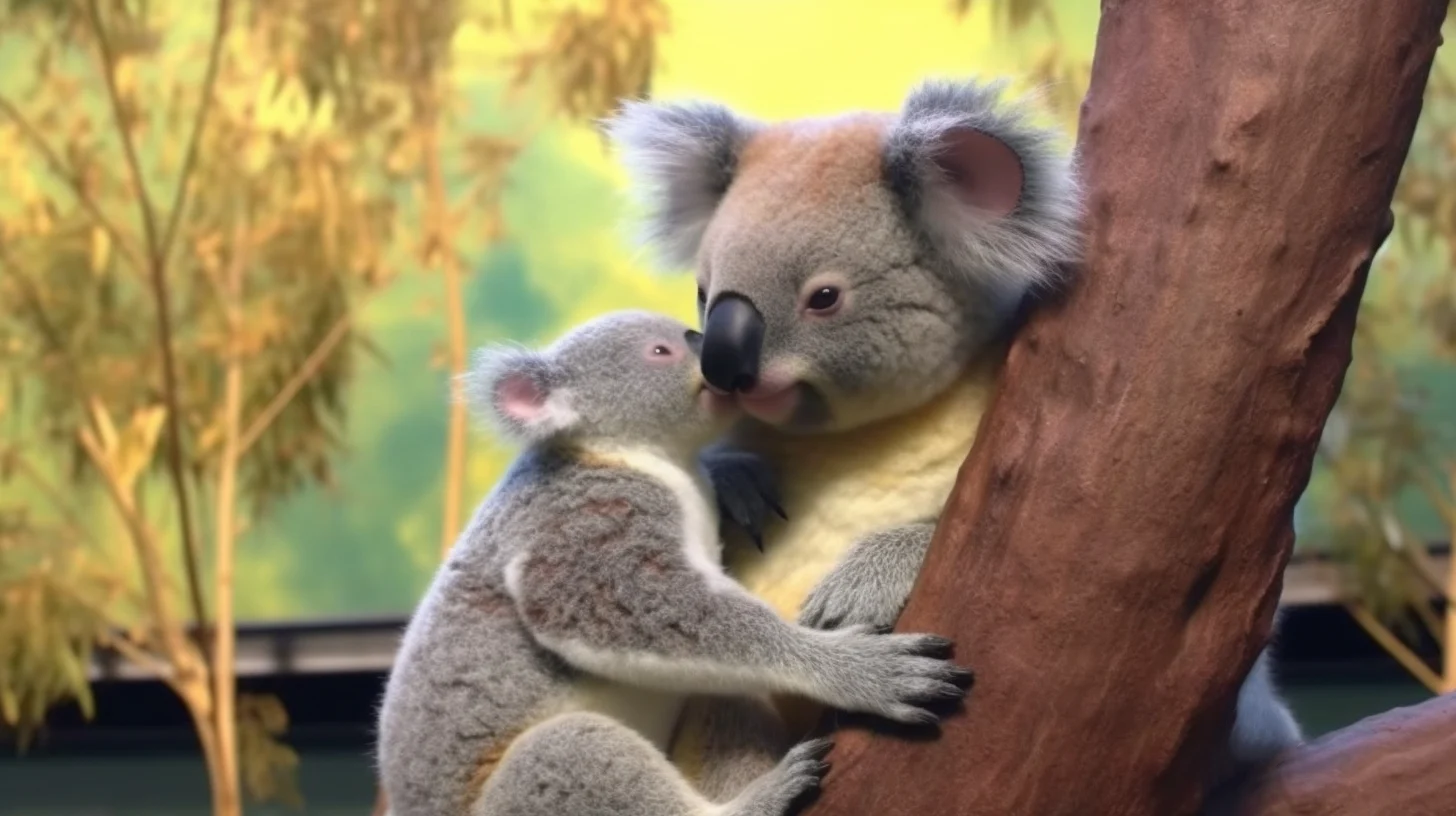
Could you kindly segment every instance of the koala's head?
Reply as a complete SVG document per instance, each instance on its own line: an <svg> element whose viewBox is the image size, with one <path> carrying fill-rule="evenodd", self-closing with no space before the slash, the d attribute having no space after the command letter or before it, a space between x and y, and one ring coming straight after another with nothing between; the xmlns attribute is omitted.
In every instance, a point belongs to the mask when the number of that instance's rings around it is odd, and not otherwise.
<svg viewBox="0 0 1456 816"><path fill-rule="evenodd" d="M817 432L849 428L912 410L940 394L1003 327L1027 291L1050 283L1077 252L1079 202L1070 153L1057 147L1057 131L1028 123L1024 108L997 103L1004 83L936 82L917 86L897 114L857 114L765 125L713 103L630 103L607 125L648 211L647 238L671 265L696 267L704 376L716 390L734 393L743 408L757 419L790 431Z"/></svg>
<svg viewBox="0 0 1456 816"><path fill-rule="evenodd" d="M573 329L545 349L537 351L513 346L489 346L476 351L472 367L463 377L464 393L474 408L506 437L526 446L559 440L651 446L677 452L690 452L724 432L736 415L732 402L707 390L700 372L699 351L702 335L675 319L647 312L623 311L600 316Z"/></svg>

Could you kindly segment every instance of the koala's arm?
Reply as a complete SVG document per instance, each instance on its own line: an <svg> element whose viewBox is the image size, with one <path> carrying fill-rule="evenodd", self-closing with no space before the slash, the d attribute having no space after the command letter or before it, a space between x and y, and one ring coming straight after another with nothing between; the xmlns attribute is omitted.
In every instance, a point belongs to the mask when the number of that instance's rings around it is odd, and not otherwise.
<svg viewBox="0 0 1456 816"><path fill-rule="evenodd" d="M804 603L799 619L801 624L818 629L836 629L847 626L865 626L875 629L888 629L894 626L910 595L934 533L936 522L928 521L909 524L872 534L855 543L845 555L814 588Z"/></svg>
<svg viewBox="0 0 1456 816"><path fill-rule="evenodd" d="M506 581L525 626L541 646L582 671L628 684L677 692L732 694L794 693L843 709L871 713L908 723L934 723L938 717L921 707L937 701L960 699L969 674L941 658L950 642L932 635L880 635L852 629L830 632L813 630L784 621L768 606L709 565L689 557L679 536L680 516L618 511L615 517L596 517L590 526L578 525L576 537L540 543L512 560Z"/></svg>
<svg viewBox="0 0 1456 816"><path fill-rule="evenodd" d="M742 530L761 551L763 532L769 521L770 512L787 521L787 516L782 508L775 474L766 460L757 454L722 444L705 449L700 455L699 461L713 489L725 528L730 523Z"/></svg>

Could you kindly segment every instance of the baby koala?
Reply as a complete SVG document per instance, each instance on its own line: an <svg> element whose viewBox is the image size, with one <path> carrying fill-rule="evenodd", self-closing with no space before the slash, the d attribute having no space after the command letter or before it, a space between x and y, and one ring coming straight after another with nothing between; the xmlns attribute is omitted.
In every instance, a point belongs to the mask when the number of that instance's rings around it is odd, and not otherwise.
<svg viewBox="0 0 1456 816"><path fill-rule="evenodd" d="M950 644L937 636L808 629L788 622L725 575L720 566L717 505L697 454L733 423L733 408L706 389L699 373L699 334L668 317L635 311L599 316L541 351L495 347L480 351L465 384L473 404L524 449L474 515L409 622L382 701L377 762L393 816L637 814L643 816L776 816L821 779L827 740L804 741L728 803L712 803L693 789L664 755L683 701L691 692L734 695L799 694L835 707L914 724L938 721L925 706L962 697L968 674L939 656Z"/></svg>

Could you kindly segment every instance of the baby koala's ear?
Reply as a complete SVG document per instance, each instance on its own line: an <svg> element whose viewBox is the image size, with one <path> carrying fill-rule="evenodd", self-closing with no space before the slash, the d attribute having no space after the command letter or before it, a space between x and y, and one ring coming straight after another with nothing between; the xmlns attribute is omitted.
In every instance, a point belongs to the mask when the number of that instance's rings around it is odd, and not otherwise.
<svg viewBox="0 0 1456 816"><path fill-rule="evenodd" d="M471 369L461 376L463 394L474 410L506 437L518 443L530 444L540 442L572 429L578 420L559 371L547 354L512 346L491 346L476 350Z"/></svg>

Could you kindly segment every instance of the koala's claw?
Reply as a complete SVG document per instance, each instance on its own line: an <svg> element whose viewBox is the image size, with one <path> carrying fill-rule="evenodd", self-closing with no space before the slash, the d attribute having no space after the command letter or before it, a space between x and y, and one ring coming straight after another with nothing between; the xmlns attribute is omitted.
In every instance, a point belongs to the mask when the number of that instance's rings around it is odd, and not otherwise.
<svg viewBox="0 0 1456 816"><path fill-rule="evenodd" d="M786 520L787 516L780 504L775 478L766 462L755 454L737 450L714 450L704 453L701 460L716 493L719 509L723 518L742 529L759 550L763 550L763 534L771 512Z"/></svg>
<svg viewBox="0 0 1456 816"><path fill-rule="evenodd" d="M833 745L829 738L807 740L793 747L773 769L753 783L727 811L734 816L782 816L800 796L819 788L823 777L831 766L822 760Z"/></svg>
<svg viewBox="0 0 1456 816"><path fill-rule="evenodd" d="M958 701L964 697L973 679L971 672L942 658L953 645L947 638L926 634L873 634L868 626L858 625L834 633L855 668L854 677L841 680L831 694L841 699L830 701L839 708L875 714L909 725L929 725L939 722L940 716L924 706Z"/></svg>

